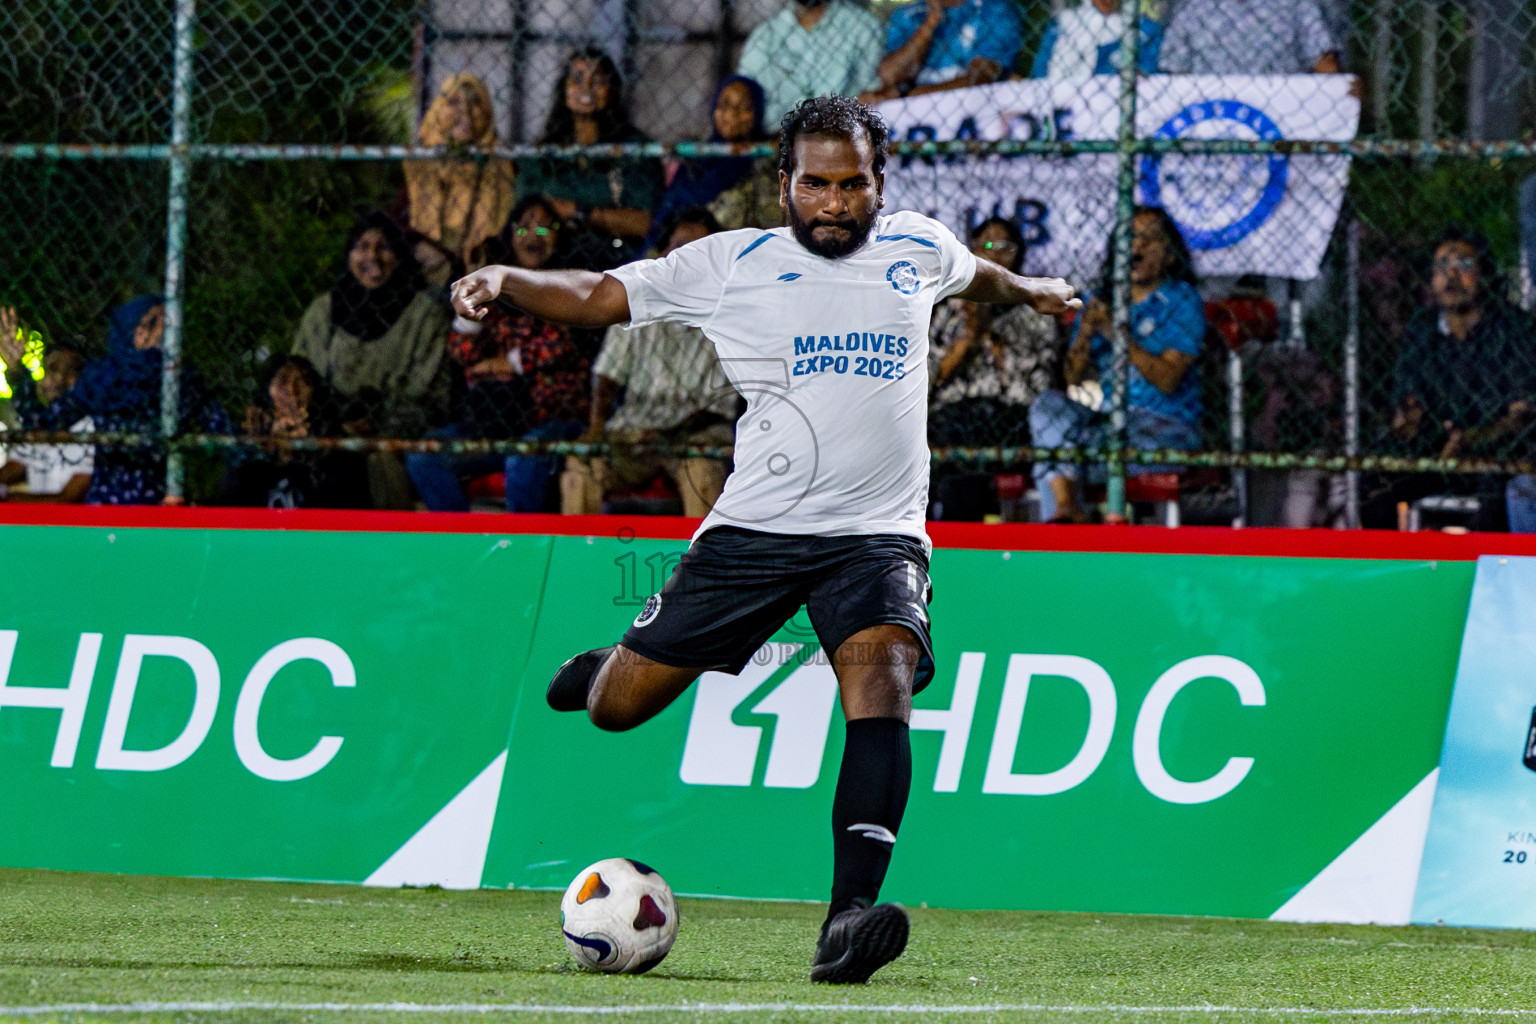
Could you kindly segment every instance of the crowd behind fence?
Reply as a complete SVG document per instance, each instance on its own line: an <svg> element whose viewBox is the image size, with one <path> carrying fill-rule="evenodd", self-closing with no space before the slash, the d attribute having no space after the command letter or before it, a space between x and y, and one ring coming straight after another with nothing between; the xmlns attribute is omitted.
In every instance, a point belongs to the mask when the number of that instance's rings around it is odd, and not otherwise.
<svg viewBox="0 0 1536 1024"><path fill-rule="evenodd" d="M1141 518L1210 523L1536 530L1535 145L1536 5L1529 0L908 0L369 0L100 0L82 5L23 0L0 15L10 45L0 57L0 355L8 446L0 494L23 499L456 508L701 511L727 472L736 395L697 332L668 326L573 332L502 307L483 328L453 319L445 286L482 262L604 270L719 229L779 226L775 121L798 98L836 91L876 104L893 129L892 205L935 215L983 257L1070 280L1092 299L1080 317L1059 319L951 302L936 308L929 361L935 517Z"/></svg>

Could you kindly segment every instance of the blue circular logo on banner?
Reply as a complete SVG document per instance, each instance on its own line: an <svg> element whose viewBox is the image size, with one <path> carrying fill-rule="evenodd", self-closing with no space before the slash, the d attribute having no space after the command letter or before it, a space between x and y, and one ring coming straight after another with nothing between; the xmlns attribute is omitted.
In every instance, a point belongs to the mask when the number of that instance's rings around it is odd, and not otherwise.
<svg viewBox="0 0 1536 1024"><path fill-rule="evenodd" d="M1269 219L1285 195L1289 160L1281 153L1263 154L1214 154L1147 156L1141 159L1138 180L1142 204L1163 208L1175 220L1191 250L1212 250L1232 246L1248 236ZM1153 134L1156 139L1205 138L1275 141L1284 138L1279 128L1261 109L1233 100L1210 100L1185 107Z"/></svg>
<svg viewBox="0 0 1536 1024"><path fill-rule="evenodd" d="M910 295L914 294L919 290L921 283L917 268L910 262L903 260L893 264L888 268L887 277L893 288L904 294Z"/></svg>

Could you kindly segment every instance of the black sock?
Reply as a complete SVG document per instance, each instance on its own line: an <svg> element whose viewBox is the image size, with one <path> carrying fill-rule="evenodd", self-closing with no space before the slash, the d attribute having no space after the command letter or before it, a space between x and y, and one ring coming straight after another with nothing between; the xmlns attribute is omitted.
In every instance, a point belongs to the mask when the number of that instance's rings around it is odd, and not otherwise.
<svg viewBox="0 0 1536 1024"><path fill-rule="evenodd" d="M908 798L912 774L909 726L898 719L872 718L849 721L846 726L846 742L833 806L834 860L833 882L828 918L853 907L874 905L885 877Z"/></svg>

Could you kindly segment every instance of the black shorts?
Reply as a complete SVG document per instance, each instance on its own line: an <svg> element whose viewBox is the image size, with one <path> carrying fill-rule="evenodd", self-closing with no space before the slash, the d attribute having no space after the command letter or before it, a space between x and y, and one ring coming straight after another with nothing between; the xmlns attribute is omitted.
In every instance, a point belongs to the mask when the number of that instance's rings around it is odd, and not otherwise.
<svg viewBox="0 0 1536 1024"><path fill-rule="evenodd" d="M913 681L913 693L920 692L932 678L934 669L927 605L931 597L927 551L918 540L902 535L801 536L766 533L735 527L715 527L694 541L658 595L652 596L623 638L622 645L661 664L739 673L768 639L805 605L815 633L828 657L857 632L882 623L906 626L917 637L923 651Z"/></svg>

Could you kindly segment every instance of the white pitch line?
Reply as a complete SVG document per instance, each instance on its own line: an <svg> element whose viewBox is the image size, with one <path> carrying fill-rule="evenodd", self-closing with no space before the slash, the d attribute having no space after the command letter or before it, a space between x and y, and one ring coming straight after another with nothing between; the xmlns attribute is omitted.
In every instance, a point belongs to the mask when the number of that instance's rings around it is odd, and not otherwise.
<svg viewBox="0 0 1536 1024"><path fill-rule="evenodd" d="M1376 1008L1260 1007L1209 1005L1125 1005L971 1004L699 1003L585 1006L523 1003L465 1003L427 1004L404 1002L365 1003L189 1002L84 1003L25 1006L0 1006L0 1017L25 1017L55 1014L109 1014L207 1012L369 1012L485 1015L490 1014L624 1015L679 1013L698 1015L799 1012L934 1015L971 1015L987 1013L1039 1013L1072 1014L1112 1013L1154 1016L1176 1014L1241 1014L1286 1017L1447 1017L1451 1016L1536 1017L1536 1009L1429 1007Z"/></svg>

